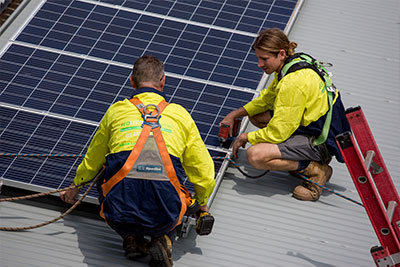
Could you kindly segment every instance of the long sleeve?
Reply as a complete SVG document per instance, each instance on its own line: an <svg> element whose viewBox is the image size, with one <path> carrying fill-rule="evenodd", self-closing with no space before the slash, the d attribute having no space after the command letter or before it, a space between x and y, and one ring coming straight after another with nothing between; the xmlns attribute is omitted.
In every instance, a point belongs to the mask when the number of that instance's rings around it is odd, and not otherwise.
<svg viewBox="0 0 400 267"><path fill-rule="evenodd" d="M99 126L88 148L85 156L81 163L78 167L74 181L75 185L80 185L88 182L92 180L101 169L105 162L105 157L109 152L108 143L109 137L109 133L107 125L107 112Z"/></svg>
<svg viewBox="0 0 400 267"><path fill-rule="evenodd" d="M201 138L200 134L193 120L191 120L188 137L185 150L182 156L182 164L186 174L189 180L194 186L195 191L196 195L195 197L200 205L205 205L213 191L215 186L215 178L214 163L204 143Z"/></svg>

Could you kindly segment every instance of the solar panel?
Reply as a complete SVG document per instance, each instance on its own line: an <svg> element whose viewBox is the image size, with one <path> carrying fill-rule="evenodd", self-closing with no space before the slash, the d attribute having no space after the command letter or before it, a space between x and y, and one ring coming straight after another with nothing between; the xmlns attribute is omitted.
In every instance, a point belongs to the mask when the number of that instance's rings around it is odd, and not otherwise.
<svg viewBox="0 0 400 267"><path fill-rule="evenodd" d="M44 2L22 27L0 56L0 100L1 106L0 143L3 152L16 153L61 153L84 154L100 120L109 106L115 102L131 96L132 90L128 79L134 60L145 54L153 54L164 61L167 79L164 91L169 101L180 104L190 111L212 156L226 157L227 151L219 148L218 137L218 123L226 114L250 101L256 94L256 89L263 74L257 67L254 53L249 47L260 29L268 27L285 28L298 1L209 1L205 0L189 1L147 1L140 0L122 1L61 1L53 0ZM7 158L0 161L0 174L5 180L46 188L60 188L70 184L81 159L37 158ZM216 173L221 176L222 164L216 160Z"/></svg>

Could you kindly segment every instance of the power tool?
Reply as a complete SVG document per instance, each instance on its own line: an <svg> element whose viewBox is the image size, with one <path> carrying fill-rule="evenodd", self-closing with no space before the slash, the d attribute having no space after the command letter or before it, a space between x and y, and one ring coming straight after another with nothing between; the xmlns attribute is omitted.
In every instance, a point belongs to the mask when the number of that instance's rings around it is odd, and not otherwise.
<svg viewBox="0 0 400 267"><path fill-rule="evenodd" d="M218 139L221 145L225 143L226 143L229 138L229 136L230 126L225 124L221 124L220 131L219 129ZM232 132L232 137L236 137L238 134L240 126L240 120L236 118L234 121Z"/></svg>
<svg viewBox="0 0 400 267"><path fill-rule="evenodd" d="M212 231L213 225L215 220L213 216L208 212L200 211L200 206L196 200L192 198L192 202L191 205L187 207L187 213L185 214L190 214L196 217L197 217L196 224L196 233L199 235L209 235Z"/></svg>

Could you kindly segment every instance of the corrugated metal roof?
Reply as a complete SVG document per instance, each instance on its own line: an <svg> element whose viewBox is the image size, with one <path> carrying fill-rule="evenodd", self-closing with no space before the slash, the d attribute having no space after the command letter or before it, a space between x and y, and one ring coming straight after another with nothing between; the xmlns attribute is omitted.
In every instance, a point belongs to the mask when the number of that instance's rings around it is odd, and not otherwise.
<svg viewBox="0 0 400 267"><path fill-rule="evenodd" d="M211 236L197 236L193 233L186 239L177 240L174 245L174 266L330 266L375 266L368 250L378 242L364 208L326 191L318 202L301 202L291 197L291 191L300 181L283 172L272 172L259 179L244 178L234 167L229 167L210 210L217 219ZM321 60L333 63L334 82L341 91L343 100L347 107L361 105L366 116L396 187L400 189L400 167L397 163L400 150L400 128L398 124L400 113L400 4L397 0L375 1L359 1L337 0L328 1L306 0L288 37L299 44L297 51L304 51ZM119 237L101 221L77 212L56 223L37 229L25 232L0 232L0 266L146 266L147 257L140 263L124 259ZM21 203L0 203L0 225L14 226L35 224L58 216L66 207L60 207L57 199L55 203L37 203L28 201ZM345 166L333 161L334 175L327 187L358 201L361 201ZM238 163L250 174L261 173L246 164L242 152Z"/></svg>

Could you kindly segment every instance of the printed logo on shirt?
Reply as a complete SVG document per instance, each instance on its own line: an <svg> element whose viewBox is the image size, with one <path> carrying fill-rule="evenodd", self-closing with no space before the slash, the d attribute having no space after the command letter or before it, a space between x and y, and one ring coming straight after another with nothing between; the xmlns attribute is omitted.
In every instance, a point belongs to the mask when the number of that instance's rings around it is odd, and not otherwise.
<svg viewBox="0 0 400 267"><path fill-rule="evenodd" d="M162 173L163 169L163 166L157 165L139 165L136 167L136 171L138 172L142 172L157 173Z"/></svg>

